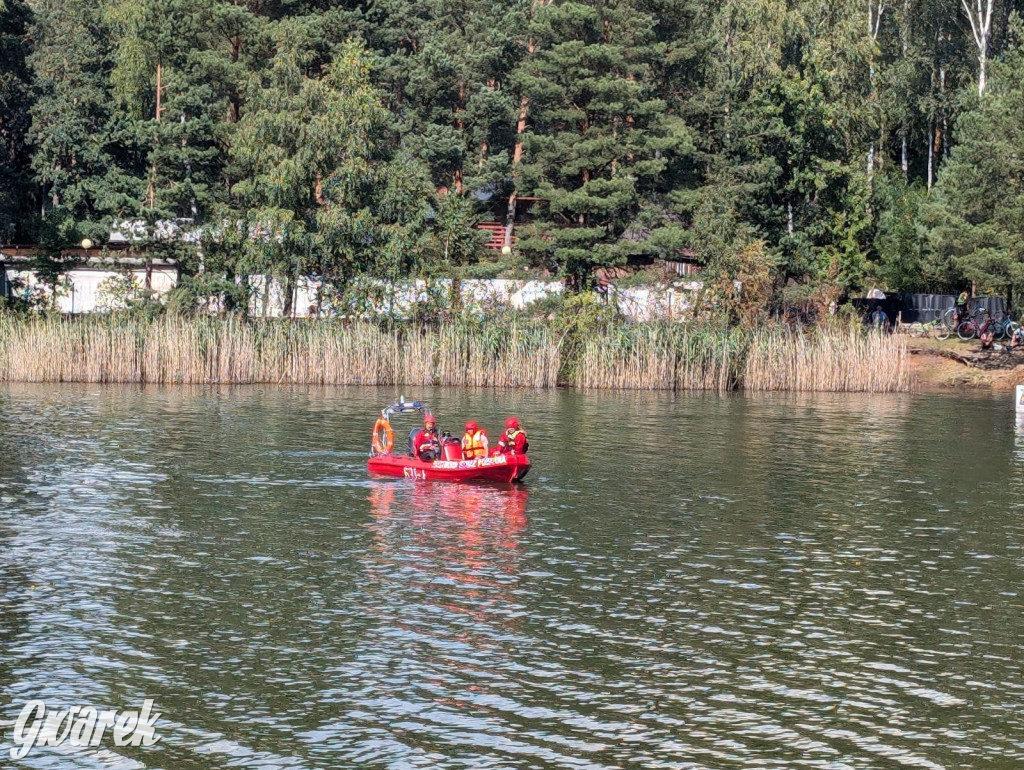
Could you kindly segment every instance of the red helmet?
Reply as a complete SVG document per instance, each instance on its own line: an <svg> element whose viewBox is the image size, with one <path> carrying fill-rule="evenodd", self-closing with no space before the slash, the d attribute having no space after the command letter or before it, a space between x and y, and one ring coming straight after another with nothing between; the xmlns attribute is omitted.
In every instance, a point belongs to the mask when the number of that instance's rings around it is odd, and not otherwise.
<svg viewBox="0 0 1024 770"><path fill-rule="evenodd" d="M427 413L424 417L424 425L427 426L436 424L436 420L433 415Z"/></svg>
<svg viewBox="0 0 1024 770"><path fill-rule="evenodd" d="M511 429L517 429L520 427L519 422L516 417L509 417L505 423L506 428Z"/></svg>
<svg viewBox="0 0 1024 770"><path fill-rule="evenodd" d="M469 421L465 423L465 431L476 431L478 428L476 421Z"/></svg>

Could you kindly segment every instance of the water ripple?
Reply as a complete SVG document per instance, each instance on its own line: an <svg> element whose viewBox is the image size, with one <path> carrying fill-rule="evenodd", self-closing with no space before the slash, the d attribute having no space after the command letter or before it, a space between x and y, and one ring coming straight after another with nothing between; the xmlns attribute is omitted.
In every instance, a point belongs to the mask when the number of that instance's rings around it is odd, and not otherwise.
<svg viewBox="0 0 1024 770"><path fill-rule="evenodd" d="M394 394L385 389L11 387L0 391L0 604L4 717L13 718L29 698L115 709L157 699L162 743L148 748L38 748L24 763L26 767L507 768L944 767L1010 766L1024 759L1024 660L1018 630L1024 527L1018 520L1024 441L1001 402L954 397L740 396L444 391L422 393L449 422L472 416L496 433L507 412L519 415L530 433L536 468L525 487L451 486L368 479L364 465L369 419ZM984 459L971 449L983 439L991 450Z"/></svg>

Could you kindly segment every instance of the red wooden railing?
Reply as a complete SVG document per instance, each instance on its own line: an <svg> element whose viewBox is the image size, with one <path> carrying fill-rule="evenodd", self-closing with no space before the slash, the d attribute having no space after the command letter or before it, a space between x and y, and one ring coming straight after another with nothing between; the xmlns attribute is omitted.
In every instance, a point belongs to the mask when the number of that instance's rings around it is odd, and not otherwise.
<svg viewBox="0 0 1024 770"><path fill-rule="evenodd" d="M490 222L481 222L477 224L477 229L490 233L490 239L484 244L486 248L500 250L505 244L505 226L497 222L492 221ZM514 235L511 243L514 245L515 241Z"/></svg>

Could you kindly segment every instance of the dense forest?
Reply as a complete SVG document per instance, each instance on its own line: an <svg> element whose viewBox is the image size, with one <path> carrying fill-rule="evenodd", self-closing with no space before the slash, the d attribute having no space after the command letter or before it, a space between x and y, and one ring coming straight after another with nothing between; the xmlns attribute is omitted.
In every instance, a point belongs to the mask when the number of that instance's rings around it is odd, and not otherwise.
<svg viewBox="0 0 1024 770"><path fill-rule="evenodd" d="M103 244L114 221L189 219L202 229L202 260L176 243L153 244L149 252L174 251L189 272L214 280L261 272L289 279L311 273L342 285L355 276L476 275L543 269L583 289L598 268L681 254L697 261L710 279L741 280L748 299L769 306L800 301L825 304L873 285L895 292L962 289L1024 294L1024 30L1014 0L715 0L0 0L0 243L36 243L54 251L87 238ZM509 254L481 249L479 221L515 222L515 246Z"/></svg>

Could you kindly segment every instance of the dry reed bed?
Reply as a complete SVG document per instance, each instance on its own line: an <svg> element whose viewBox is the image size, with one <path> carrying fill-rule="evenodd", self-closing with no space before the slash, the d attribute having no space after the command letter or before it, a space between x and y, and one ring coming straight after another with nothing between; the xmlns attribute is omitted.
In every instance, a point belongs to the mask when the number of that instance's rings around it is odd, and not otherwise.
<svg viewBox="0 0 1024 770"><path fill-rule="evenodd" d="M786 330L760 330L753 335L742 378L744 389L761 391L902 392L910 389L911 382L905 338L876 331L865 333L856 327L799 333Z"/></svg>
<svg viewBox="0 0 1024 770"><path fill-rule="evenodd" d="M738 367L742 360L742 335L736 331L709 332L706 328L674 324L630 324L585 341L572 383L581 388L669 390L713 390L722 392L735 388L738 383Z"/></svg>
<svg viewBox="0 0 1024 770"><path fill-rule="evenodd" d="M386 331L371 323L341 324L262 321L250 322L233 318L162 318L152 322L122 318L46 318L23 320L0 316L0 381L176 384L265 383L331 385L455 385L555 387L560 359L557 346L545 329L514 324L476 329L462 326L414 327Z"/></svg>
<svg viewBox="0 0 1024 770"><path fill-rule="evenodd" d="M162 318L152 321L124 318L58 318L20 319L0 315L0 381L181 384L258 383L329 385L462 385L488 387L555 387L561 381L581 388L693 390L782 390L890 392L910 389L905 341L898 337L851 329L792 332L780 327L766 327L751 334L694 325L664 324L623 324L571 341L556 336L548 326L534 323L447 324L386 330L369 323L340 324L325 322L253 321L234 318Z"/></svg>
<svg viewBox="0 0 1024 770"><path fill-rule="evenodd" d="M777 390L835 392L903 392L911 388L905 340L897 336L865 331L857 327L794 331L782 326L765 326L748 335L735 330L710 331L705 328L676 325L647 324L626 326L586 342L572 383L582 388L709 390L722 392L739 387L755 391Z"/></svg>

